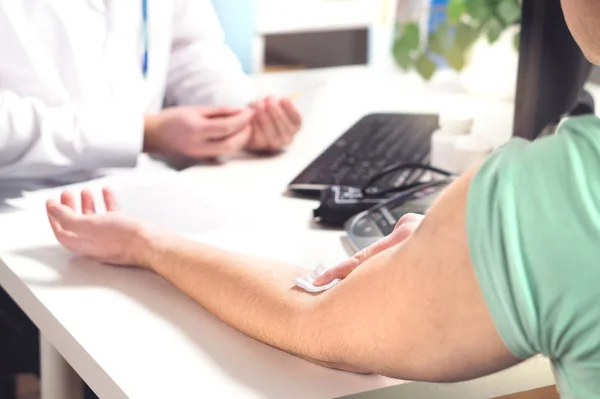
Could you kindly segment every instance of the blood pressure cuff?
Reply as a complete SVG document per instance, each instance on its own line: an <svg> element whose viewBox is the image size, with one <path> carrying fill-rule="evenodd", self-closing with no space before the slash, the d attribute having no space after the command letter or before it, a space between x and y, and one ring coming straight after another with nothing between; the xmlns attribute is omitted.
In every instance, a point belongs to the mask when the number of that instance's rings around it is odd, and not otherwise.
<svg viewBox="0 0 600 399"><path fill-rule="evenodd" d="M600 398L600 120L593 115L568 119L560 125L556 134L531 143L521 139L514 139L491 156L477 173L470 186L467 210L467 226L470 255L485 299L501 338L514 355L524 359L540 353L552 359L559 389L563 398Z"/></svg>

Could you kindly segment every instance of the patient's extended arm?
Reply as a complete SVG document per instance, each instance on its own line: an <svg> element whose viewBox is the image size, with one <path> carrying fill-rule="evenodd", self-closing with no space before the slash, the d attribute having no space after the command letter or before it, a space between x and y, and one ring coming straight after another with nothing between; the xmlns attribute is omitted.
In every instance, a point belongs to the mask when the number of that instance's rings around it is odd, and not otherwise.
<svg viewBox="0 0 600 399"><path fill-rule="evenodd" d="M109 191L105 191L105 201L111 213L95 215L90 193L82 193L83 215L74 211L72 194L64 193L61 204L50 201L48 207L50 221L59 241L70 250L113 264L133 264L154 270L223 321L255 339L318 363L347 370L378 373L402 379L445 382L464 380L486 375L510 366L518 362L501 341L482 297L470 259L467 245L465 215L467 194L472 173L461 178L442 195L415 232L403 242L370 255L335 288L319 295L309 294L293 287L294 278L307 272L302 268L274 261L232 253L170 235L131 219L116 210L116 202Z"/></svg>

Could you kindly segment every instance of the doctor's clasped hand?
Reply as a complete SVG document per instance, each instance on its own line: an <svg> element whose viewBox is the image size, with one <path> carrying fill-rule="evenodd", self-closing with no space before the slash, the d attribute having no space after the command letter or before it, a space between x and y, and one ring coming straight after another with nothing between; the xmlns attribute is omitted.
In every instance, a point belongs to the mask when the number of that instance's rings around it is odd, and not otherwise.
<svg viewBox="0 0 600 399"><path fill-rule="evenodd" d="M249 109L238 109L226 107L200 107L187 106L166 109L158 113L146 115L144 119L144 152L159 154L174 158L179 158L183 157L197 160L235 153L244 147L250 138L251 130L250 121L255 113Z"/></svg>
<svg viewBox="0 0 600 399"><path fill-rule="evenodd" d="M258 152L278 151L291 144L294 136L300 128L302 123L302 118L300 114L293 104L291 100L286 98L277 100L272 97L268 97L263 100L257 101L251 104L251 108L255 110L256 114L253 122L251 139L245 149Z"/></svg>
<svg viewBox="0 0 600 399"><path fill-rule="evenodd" d="M199 160L233 154L245 148L251 151L263 152L280 150L289 145L300 128L302 118L289 99L274 100L270 97L253 103L249 108L187 106L168 108L157 113L147 114L144 118L144 151L169 157Z"/></svg>

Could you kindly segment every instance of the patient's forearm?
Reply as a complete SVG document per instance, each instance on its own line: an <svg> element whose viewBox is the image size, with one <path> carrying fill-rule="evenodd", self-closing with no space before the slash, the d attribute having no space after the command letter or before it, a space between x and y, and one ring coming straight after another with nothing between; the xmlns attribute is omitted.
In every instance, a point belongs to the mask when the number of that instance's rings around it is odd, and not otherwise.
<svg viewBox="0 0 600 399"><path fill-rule="evenodd" d="M236 254L173 236L166 239L155 240L147 239L142 250L147 254L145 261L146 265L179 288L210 312L228 324L248 335L263 342L306 358L305 340L300 336L302 329L306 332L306 326L302 321L316 297L294 287L294 278L308 272L304 269L276 261Z"/></svg>

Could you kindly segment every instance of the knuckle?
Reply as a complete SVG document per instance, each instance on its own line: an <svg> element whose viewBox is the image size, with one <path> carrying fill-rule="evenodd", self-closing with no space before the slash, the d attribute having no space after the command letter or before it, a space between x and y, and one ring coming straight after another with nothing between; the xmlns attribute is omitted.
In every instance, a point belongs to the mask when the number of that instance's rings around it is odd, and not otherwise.
<svg viewBox="0 0 600 399"><path fill-rule="evenodd" d="M365 248L354 255L353 257L358 263L362 263L363 262L367 259L369 258L370 250L369 248Z"/></svg>
<svg viewBox="0 0 600 399"><path fill-rule="evenodd" d="M193 118L188 117L184 117L180 122L183 128L186 132L195 131L197 130L198 126L198 125L197 121Z"/></svg>
<svg viewBox="0 0 600 399"><path fill-rule="evenodd" d="M395 230L394 235L398 238L403 239L407 237L411 234L411 232L410 228L406 225L401 225L403 226L400 226Z"/></svg>
<svg viewBox="0 0 600 399"><path fill-rule="evenodd" d="M396 227L399 227L403 225L403 224L415 222L422 220L423 216L414 213L410 213L403 215L399 220Z"/></svg>
<svg viewBox="0 0 600 399"><path fill-rule="evenodd" d="M404 215L399 219L398 223L402 224L403 223L413 218L415 214L413 213L409 213Z"/></svg>

